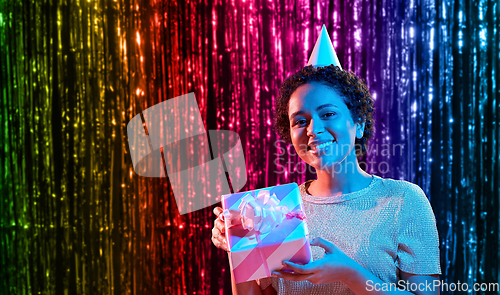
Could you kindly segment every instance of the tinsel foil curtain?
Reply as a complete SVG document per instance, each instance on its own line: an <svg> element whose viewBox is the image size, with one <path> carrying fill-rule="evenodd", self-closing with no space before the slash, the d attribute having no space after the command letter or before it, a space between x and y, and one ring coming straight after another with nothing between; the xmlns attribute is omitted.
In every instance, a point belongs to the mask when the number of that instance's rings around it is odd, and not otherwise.
<svg viewBox="0 0 500 295"><path fill-rule="evenodd" d="M441 242L441 263L444 282L489 283L499 282L499 149L499 112L500 18L500 4L496 1L361 0L347 1L272 0L190 1L0 0L0 252L0 294L230 294L230 281L227 254L211 245L212 207L180 217L167 179L139 177L133 170L127 142L126 125L132 117L151 106L184 93L195 92L206 128L231 130L240 134L246 157L248 180L245 190L292 182L300 183L315 176L301 164L290 146L286 153L279 153L284 146L271 127L273 105L281 81L305 65L323 22L328 28L343 67L366 80L376 102L376 132L363 165L369 172L384 177L407 180L419 184L430 198L436 215Z"/></svg>

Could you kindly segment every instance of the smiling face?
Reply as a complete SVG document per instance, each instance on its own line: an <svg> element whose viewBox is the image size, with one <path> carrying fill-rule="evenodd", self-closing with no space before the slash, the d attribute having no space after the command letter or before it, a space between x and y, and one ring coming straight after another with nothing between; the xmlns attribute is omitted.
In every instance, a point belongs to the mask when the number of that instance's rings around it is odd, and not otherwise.
<svg viewBox="0 0 500 295"><path fill-rule="evenodd" d="M356 163L356 155L354 146L356 137L362 138L364 129L364 123L354 123L353 119L349 110L343 99L336 91L325 85L317 82L312 82L298 87L289 98L288 110L290 125L290 132L292 143L300 158L317 170L327 170L332 171L333 167L345 161Z"/></svg>

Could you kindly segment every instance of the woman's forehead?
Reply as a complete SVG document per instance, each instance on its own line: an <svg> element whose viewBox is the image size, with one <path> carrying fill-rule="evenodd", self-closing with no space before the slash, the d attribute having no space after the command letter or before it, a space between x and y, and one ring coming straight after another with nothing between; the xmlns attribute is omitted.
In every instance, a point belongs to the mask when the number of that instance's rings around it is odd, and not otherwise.
<svg viewBox="0 0 500 295"><path fill-rule="evenodd" d="M295 112L305 109L310 110L310 109L314 110L319 107L327 105L330 107L334 107L343 110L347 110L347 106L344 101L343 97L336 91L330 87L320 83L316 82L312 82L300 86L294 91L290 97L289 106L289 115L291 115Z"/></svg>

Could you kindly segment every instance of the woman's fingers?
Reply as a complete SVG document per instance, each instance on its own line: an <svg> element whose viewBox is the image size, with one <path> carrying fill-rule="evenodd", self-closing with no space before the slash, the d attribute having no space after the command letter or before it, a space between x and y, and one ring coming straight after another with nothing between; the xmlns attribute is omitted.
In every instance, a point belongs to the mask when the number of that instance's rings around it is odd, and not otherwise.
<svg viewBox="0 0 500 295"><path fill-rule="evenodd" d="M216 247L222 249L226 251L228 251L225 234L225 226L223 221L218 218L214 221L214 226L212 230L212 241ZM219 216L223 211L224 210L220 207L215 207L213 211L213 213L217 216Z"/></svg>
<svg viewBox="0 0 500 295"><path fill-rule="evenodd" d="M213 236L219 239L220 238L221 240L225 240L225 238L226 238L224 233L225 229L223 223L222 225L218 222L216 222L212 230L212 236Z"/></svg>
<svg viewBox="0 0 500 295"><path fill-rule="evenodd" d="M217 238L221 240L224 240L224 242L226 238L224 233L222 232L221 231L218 227L214 226L213 230L212 231L212 235Z"/></svg>
<svg viewBox="0 0 500 295"><path fill-rule="evenodd" d="M220 248L226 251L228 251L226 240L226 238L224 234L221 234L220 230L216 227L214 225L214 227L212 230L212 241L216 247Z"/></svg>
<svg viewBox="0 0 500 295"><path fill-rule="evenodd" d="M217 240L221 235L221 234L219 230L215 225L212 230L212 237L216 238Z"/></svg>
<svg viewBox="0 0 500 295"><path fill-rule="evenodd" d="M219 214L223 212L223 208L219 207L215 207L213 210L213 213L217 216L221 215Z"/></svg>
<svg viewBox="0 0 500 295"><path fill-rule="evenodd" d="M226 251L228 251L228 248L226 242L225 244L225 240L221 240L213 236L212 237L212 241L215 246L220 249L222 249Z"/></svg>
<svg viewBox="0 0 500 295"><path fill-rule="evenodd" d="M225 233L225 226L224 222L223 222L219 219L217 219L214 224L217 229L223 234Z"/></svg>
<svg viewBox="0 0 500 295"><path fill-rule="evenodd" d="M313 246L318 246L324 248L327 254L329 253L333 253L336 248L336 246L332 243L320 237L316 237L310 241L310 245Z"/></svg>
<svg viewBox="0 0 500 295"><path fill-rule="evenodd" d="M301 265L297 264L287 261L283 261L283 265L284 265L295 272L295 273L302 274L307 274L312 273L312 270L310 266L306 265Z"/></svg>

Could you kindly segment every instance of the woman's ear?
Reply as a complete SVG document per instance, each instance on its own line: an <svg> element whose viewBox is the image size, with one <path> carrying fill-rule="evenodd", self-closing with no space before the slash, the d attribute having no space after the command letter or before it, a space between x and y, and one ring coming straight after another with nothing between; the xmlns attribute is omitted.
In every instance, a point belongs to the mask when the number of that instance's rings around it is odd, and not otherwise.
<svg viewBox="0 0 500 295"><path fill-rule="evenodd" d="M360 139L361 138L362 138L364 134L365 122L360 122L356 123L356 138Z"/></svg>

